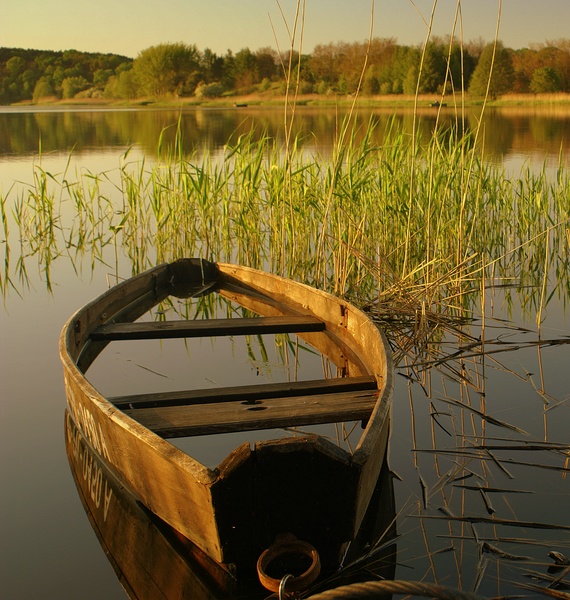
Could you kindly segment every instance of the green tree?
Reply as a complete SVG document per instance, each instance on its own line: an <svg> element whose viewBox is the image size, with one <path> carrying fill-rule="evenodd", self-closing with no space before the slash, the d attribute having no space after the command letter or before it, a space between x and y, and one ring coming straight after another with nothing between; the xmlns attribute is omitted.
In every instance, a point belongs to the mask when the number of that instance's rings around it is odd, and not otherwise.
<svg viewBox="0 0 570 600"><path fill-rule="evenodd" d="M157 97L172 95L179 95L192 93L198 81L199 71L199 54L196 47L178 43L176 44L161 44L142 51L135 60L133 66L135 78L142 94Z"/></svg>
<svg viewBox="0 0 570 600"><path fill-rule="evenodd" d="M394 53L389 71L388 77L382 82L391 81L393 93L403 93L414 94L416 89L417 81L417 68L415 65L419 65L420 55L419 49L414 47L398 46Z"/></svg>
<svg viewBox="0 0 570 600"><path fill-rule="evenodd" d="M364 94L371 95L377 95L380 91L380 85L378 79L375 74L373 67L369 67L366 71L363 81L362 90Z"/></svg>
<svg viewBox="0 0 570 600"><path fill-rule="evenodd" d="M203 78L206 83L210 83L222 80L223 75L224 61L223 57L216 55L213 51L207 48L201 53L201 59L200 64Z"/></svg>
<svg viewBox="0 0 570 600"><path fill-rule="evenodd" d="M233 77L236 88L240 89L243 91L248 91L251 86L257 82L257 75L256 71L257 63L255 55L248 48L244 48L237 53L234 58L233 69Z"/></svg>
<svg viewBox="0 0 570 600"><path fill-rule="evenodd" d="M16 55L12 57L6 62L5 67L6 71L10 76L15 77L22 73L24 71L26 64L25 60L20 57Z"/></svg>
<svg viewBox="0 0 570 600"><path fill-rule="evenodd" d="M36 102L40 101L43 98L53 96L55 93L54 87L48 77L41 77L37 82L34 88L33 95L33 101Z"/></svg>
<svg viewBox="0 0 570 600"><path fill-rule="evenodd" d="M414 65L409 68L405 78L402 83L402 90L404 94L410 95L414 95L417 90L418 70L418 65Z"/></svg>
<svg viewBox="0 0 570 600"><path fill-rule="evenodd" d="M202 99L215 98L219 97L223 95L224 89L221 83L213 82L208 84L200 84L197 86L195 94L197 97Z"/></svg>
<svg viewBox="0 0 570 600"><path fill-rule="evenodd" d="M193 94L195 89L201 78L200 65L201 57L196 45L170 44L171 56L171 67L176 75L174 78L175 84L174 94L178 96L187 96Z"/></svg>
<svg viewBox="0 0 570 600"><path fill-rule="evenodd" d="M469 93L475 96L484 96L488 88L490 97L494 98L511 90L513 86L515 78L513 64L510 52L505 48L501 42L498 42L495 50L493 44L488 44L483 50L473 74L469 87Z"/></svg>
<svg viewBox="0 0 570 600"><path fill-rule="evenodd" d="M114 74L113 69L96 69L93 74L93 86L103 90L109 80Z"/></svg>
<svg viewBox="0 0 570 600"><path fill-rule="evenodd" d="M234 88L235 82L235 69L234 71L235 57L230 49L228 50L223 58L223 66L221 82L225 89L230 89Z"/></svg>
<svg viewBox="0 0 570 600"><path fill-rule="evenodd" d="M39 73L45 74L46 70L56 62L57 58L57 54L52 52L40 52L35 56L34 61L36 68Z"/></svg>
<svg viewBox="0 0 570 600"><path fill-rule="evenodd" d="M277 71L277 54L270 48L263 48L256 51L255 55L257 76L260 81L267 79L271 80L275 75Z"/></svg>
<svg viewBox="0 0 570 600"><path fill-rule="evenodd" d="M561 91L561 83L559 75L553 67L542 67L537 69L533 72L530 84L530 90L534 93L553 93Z"/></svg>
<svg viewBox="0 0 570 600"><path fill-rule="evenodd" d="M50 74L54 85L57 88L61 88L63 81L66 77L72 75L66 74L65 70L62 65L58 65L54 67L56 68L46 70L46 74Z"/></svg>
<svg viewBox="0 0 570 600"><path fill-rule="evenodd" d="M132 66L132 60L119 55L81 52L70 50L63 52L24 49L0 48L0 103L8 103L24 100L30 100L48 96L63 96L63 80L81 77L92 85L93 79L98 78L96 86L102 89L108 78L118 73L118 67L124 64ZM68 84L66 94L72 93Z"/></svg>
<svg viewBox="0 0 570 600"><path fill-rule="evenodd" d="M459 91L467 87L473 73L475 66L475 59L472 57L467 48L463 47L459 44L453 43L448 60L448 81L453 90Z"/></svg>
<svg viewBox="0 0 570 600"><path fill-rule="evenodd" d="M136 98L138 94L138 87L134 75L134 69L126 69L120 71L118 75L110 78L105 88L104 93L105 97L113 98L132 99Z"/></svg>
<svg viewBox="0 0 570 600"><path fill-rule="evenodd" d="M0 78L2 81L3 92L2 96L6 96L9 102L19 101L29 96L29 88L26 93L23 75L26 65L26 61L18 55L10 57L6 62L3 69L0 68Z"/></svg>
<svg viewBox="0 0 570 600"><path fill-rule="evenodd" d="M324 80L320 80L317 85L316 92L320 95L326 94L329 90L330 88L328 84Z"/></svg>
<svg viewBox="0 0 570 600"><path fill-rule="evenodd" d="M78 76L76 77L69 77L63 80L62 85L62 92L63 98L68 99L74 98L78 93L87 89L90 87L90 84L84 77Z"/></svg>
<svg viewBox="0 0 570 600"><path fill-rule="evenodd" d="M444 84L447 63L444 53L444 49L441 45L434 42L429 42L426 46L423 59L422 70L420 76L418 88L419 93L432 93L437 91Z"/></svg>
<svg viewBox="0 0 570 600"><path fill-rule="evenodd" d="M570 91L570 39L563 39L549 42L538 51L536 68L545 67L549 67L553 68L560 79L560 91Z"/></svg>
<svg viewBox="0 0 570 600"><path fill-rule="evenodd" d="M31 69L27 69L21 76L23 97L26 98L31 98L38 78L37 74Z"/></svg>

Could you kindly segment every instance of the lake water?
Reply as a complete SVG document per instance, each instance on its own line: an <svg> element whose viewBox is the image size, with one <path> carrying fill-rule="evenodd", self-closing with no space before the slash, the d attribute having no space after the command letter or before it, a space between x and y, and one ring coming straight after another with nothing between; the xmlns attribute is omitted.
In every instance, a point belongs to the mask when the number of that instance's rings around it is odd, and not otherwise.
<svg viewBox="0 0 570 600"><path fill-rule="evenodd" d="M429 382L431 402L406 377L397 377L394 405L394 428L390 445L390 466L400 479L395 482L398 533L397 579L437 581L471 590L480 577L480 594L521 593L516 583L532 581L526 575L532 571L547 575L550 550L570 555L570 477L567 447L570 443L569 344L539 348L535 345L494 355L467 368L478 370L479 387L465 387L434 371ZM29 261L28 282L14 281L15 289L8 287L0 313L0 446L1 515L0 596L11 600L124 598L123 590L83 511L66 457L64 438L65 398L57 345L61 326L76 309L106 289L113 269L88 256L77 262L64 255L51 262L51 291L47 289L41 262ZM129 148L128 159L154 161L161 134L166 144L174 138L179 121L186 151L205 148L214 155L222 151L229 138L249 132L253 126L283 140L283 112L277 108L246 108L232 109L114 109L0 108L0 193L7 196L6 208L10 225L13 203L21 186L33 180L33 163L54 174L65 171L70 155L74 171L96 173L118 170ZM515 108L487 110L484 120L486 160L504 164L513 178L526 163L539 170L544 164L554 177L558 166L570 167L570 108ZM341 110L300 107L294 130L303 136L306 150L328 154L343 116ZM535 312L520 309L518 298L498 289L488 295L489 338L497 337L491 317L506 318L508 300L511 304L511 318L532 332L503 332L518 343L536 340ZM472 406L520 429L525 434L488 422L486 458L483 462L471 428L475 412L466 412L458 432L452 416L457 401L473 393ZM542 338L569 341L568 297L562 290L549 302L542 328ZM380 120L379 137L391 119L411 130L412 110L360 109L358 118L366 125L371 113ZM429 134L438 118L445 123L457 123L454 111L421 108L420 129ZM448 521L449 510L456 516L473 515L511 523ZM543 443L541 450L513 449L513 439L526 443ZM130 275L129 257L119 256L119 273ZM10 262L16 264L20 247L10 238ZM504 557L493 550L498 547L507 554L530 557L526 562ZM484 496L472 488L479 484L499 490ZM9 247L0 231L0 263ZM477 108L464 115L466 124L477 121ZM512 521L527 522L527 527L513 526ZM511 448L504 450L505 438L510 438ZM458 439L464 440L460 451L455 447ZM539 528L538 524L554 525L553 529ZM546 442L558 445L547 451ZM435 456L434 443L442 450Z"/></svg>

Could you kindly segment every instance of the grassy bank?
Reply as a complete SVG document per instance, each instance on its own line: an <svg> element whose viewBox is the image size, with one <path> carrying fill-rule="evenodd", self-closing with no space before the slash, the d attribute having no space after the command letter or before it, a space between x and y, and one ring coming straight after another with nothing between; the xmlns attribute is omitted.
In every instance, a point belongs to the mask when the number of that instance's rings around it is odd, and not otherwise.
<svg viewBox="0 0 570 600"><path fill-rule="evenodd" d="M272 106L281 108L285 105L286 97L277 93L271 92L245 95L235 95L209 99L190 98L148 98L129 101L94 98L59 100L55 98L46 98L40 103L24 102L17 104L21 106L46 106L119 107L128 106L189 107L206 107L221 108L249 106ZM448 95L443 98L437 94L407 95L360 96L356 99L350 95L333 94L325 95L309 94L296 97L296 106L351 106L355 103L362 107L409 108L416 106L429 106L438 102L443 104L442 108L450 109L464 107L480 106L484 103L481 97L455 96ZM554 94L510 94L486 101L488 106L557 106L570 107L570 94L564 93Z"/></svg>

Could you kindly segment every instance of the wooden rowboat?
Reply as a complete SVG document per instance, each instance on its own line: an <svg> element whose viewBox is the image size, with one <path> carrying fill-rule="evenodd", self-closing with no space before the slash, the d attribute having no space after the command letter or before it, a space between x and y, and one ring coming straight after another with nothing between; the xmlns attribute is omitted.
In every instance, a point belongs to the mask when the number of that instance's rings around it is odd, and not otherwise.
<svg viewBox="0 0 570 600"><path fill-rule="evenodd" d="M285 531L314 546L324 567L337 565L347 545L355 536L367 510L384 459L390 426L393 369L390 350L384 335L365 314L343 300L311 287L246 267L194 259L183 259L151 269L115 286L78 311L65 326L59 339L68 407L73 421L93 450L118 479L149 510L178 531L218 563L229 565L239 574L255 568L258 557ZM136 394L106 398L90 381L85 373L111 341L272 334L294 334L328 358L337 367L338 377L315 380ZM349 451L316 432L239 444L215 469L206 466L167 440L176 438L347 422L362 422L362 432L355 447ZM185 298L215 293L248 312L244 318L218 319L139 320L145 313L168 298Z"/></svg>

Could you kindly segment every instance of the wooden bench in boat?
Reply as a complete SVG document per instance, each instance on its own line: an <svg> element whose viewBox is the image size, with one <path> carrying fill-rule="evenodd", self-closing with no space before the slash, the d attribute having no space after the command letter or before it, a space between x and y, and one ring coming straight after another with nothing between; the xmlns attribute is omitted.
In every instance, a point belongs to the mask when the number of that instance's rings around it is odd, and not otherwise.
<svg viewBox="0 0 570 600"><path fill-rule="evenodd" d="M287 316L283 317L266 317L190 320L150 321L103 324L90 334L91 341L107 341L201 337L287 333L314 332L324 331L326 327L324 322L314 317L308 316Z"/></svg>
<svg viewBox="0 0 570 600"><path fill-rule="evenodd" d="M110 398L114 405L149 429L166 438L298 426L368 419L376 403L378 393L376 379L371 376L355 377L292 382L135 395Z"/></svg>
<svg viewBox="0 0 570 600"><path fill-rule="evenodd" d="M152 431L165 438L224 433L240 431L302 426L345 421L365 420L369 418L378 398L378 390L374 390L313 394L306 396L291 396L265 399L252 403L240 400L214 403L135 409L126 409L124 412Z"/></svg>

